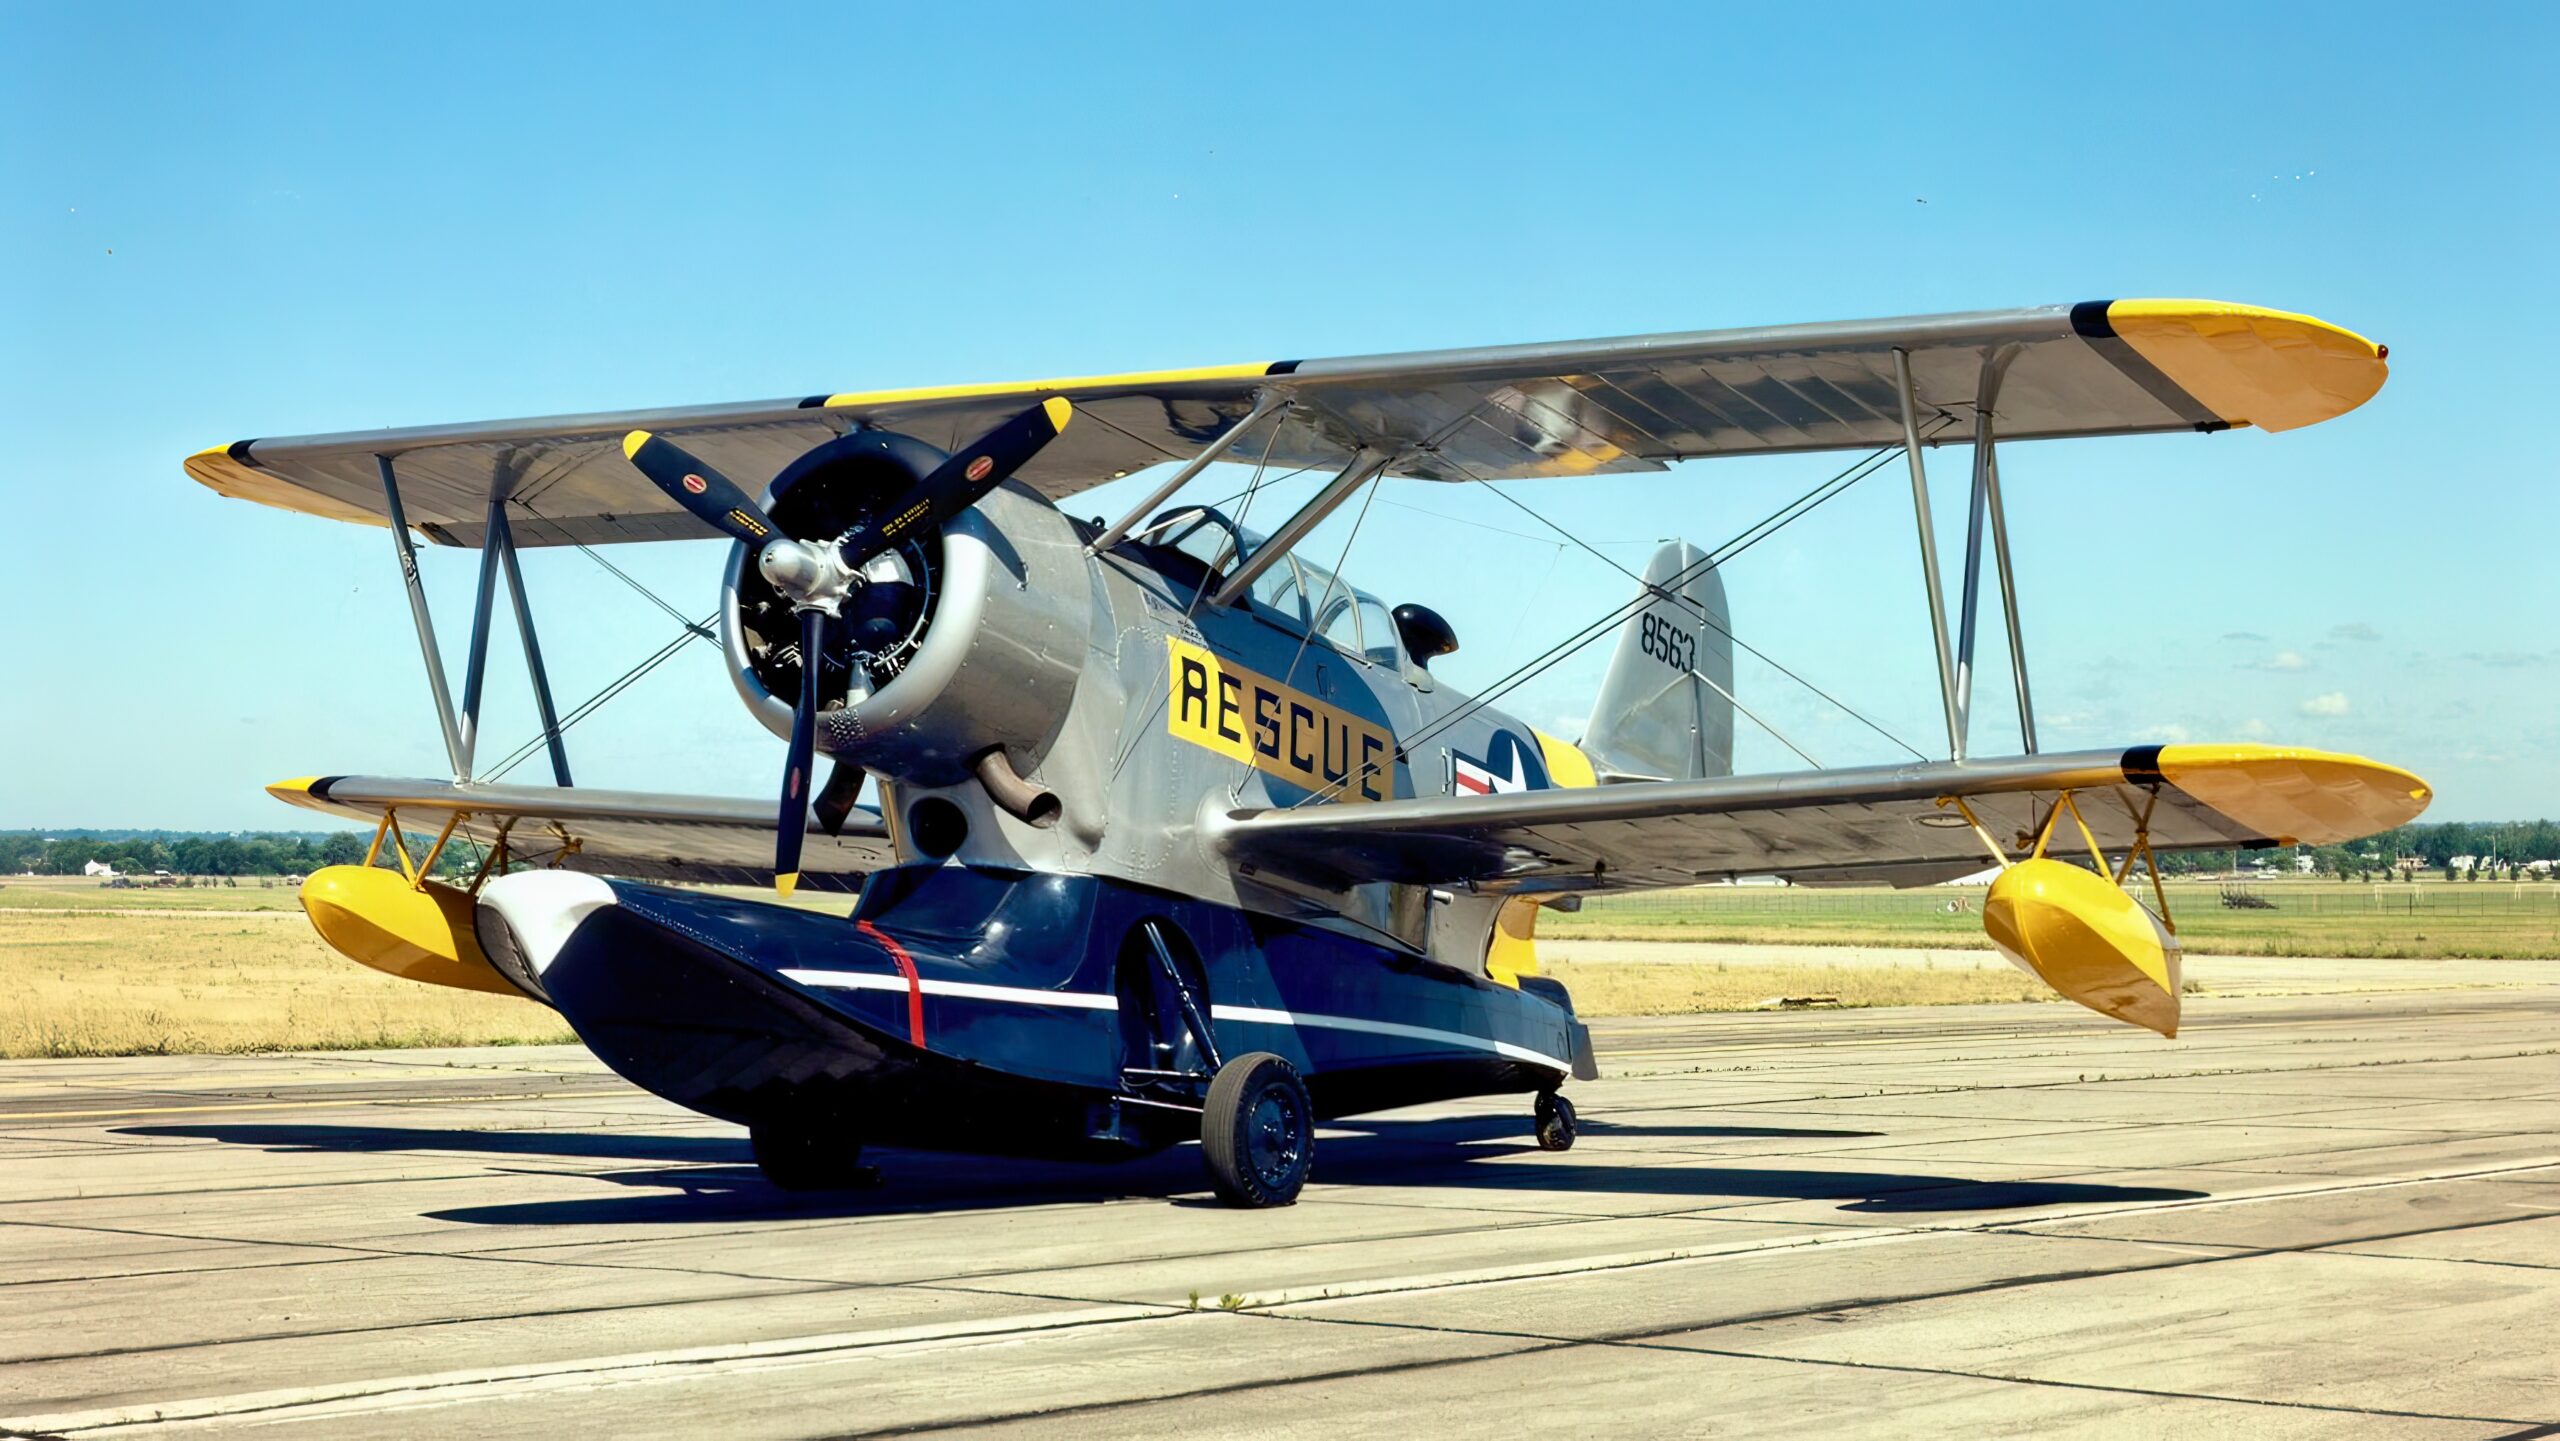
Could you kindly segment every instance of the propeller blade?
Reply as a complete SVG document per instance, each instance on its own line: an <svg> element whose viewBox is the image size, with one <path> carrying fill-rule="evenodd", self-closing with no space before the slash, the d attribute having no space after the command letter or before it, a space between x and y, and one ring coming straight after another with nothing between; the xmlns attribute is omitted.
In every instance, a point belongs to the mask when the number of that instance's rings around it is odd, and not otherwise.
<svg viewBox="0 0 2560 1441"><path fill-rule="evenodd" d="M711 466L673 443L646 431L635 430L625 435L624 448L627 459L689 513L718 531L754 546L779 533L772 519L749 495Z"/></svg>
<svg viewBox="0 0 2560 1441"><path fill-rule="evenodd" d="M867 520L852 527L840 541L843 563L855 569L915 533L933 530L982 499L1060 434L1072 418L1074 408L1062 397L1053 397L996 427L938 467L897 503L894 513L876 525Z"/></svg>
<svg viewBox="0 0 2560 1441"><path fill-rule="evenodd" d="M810 804L810 780L827 616L819 609L800 610L802 682L792 730L778 820L775 883L779 894L787 899L796 887Z"/></svg>

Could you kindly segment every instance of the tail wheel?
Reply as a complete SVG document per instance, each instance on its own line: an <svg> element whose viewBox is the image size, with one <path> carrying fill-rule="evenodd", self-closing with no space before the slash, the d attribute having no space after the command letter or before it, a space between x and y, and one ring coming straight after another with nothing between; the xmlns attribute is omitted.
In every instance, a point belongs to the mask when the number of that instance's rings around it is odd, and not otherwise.
<svg viewBox="0 0 2560 1441"><path fill-rule="evenodd" d="M1552 1151L1566 1151L1573 1146L1577 1134L1576 1112L1571 1102L1559 1093L1549 1091L1538 1094L1534 1110L1537 1142L1541 1149Z"/></svg>
<svg viewBox="0 0 2560 1441"><path fill-rule="evenodd" d="M1314 1118L1307 1090L1289 1061L1271 1053L1250 1053L1226 1062L1211 1080L1202 1116L1202 1150L1214 1192L1229 1205L1247 1208L1284 1206L1295 1202L1311 1170Z"/></svg>

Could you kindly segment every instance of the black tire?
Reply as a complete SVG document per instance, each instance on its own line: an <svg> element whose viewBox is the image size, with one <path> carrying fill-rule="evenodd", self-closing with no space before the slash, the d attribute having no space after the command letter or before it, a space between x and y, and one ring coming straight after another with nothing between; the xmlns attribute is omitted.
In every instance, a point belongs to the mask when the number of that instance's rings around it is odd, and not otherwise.
<svg viewBox="0 0 2560 1441"><path fill-rule="evenodd" d="M1571 1102L1558 1092L1540 1092L1535 1103L1536 1140L1542 1150L1563 1151L1571 1149L1576 1137L1576 1112Z"/></svg>
<svg viewBox="0 0 2560 1441"><path fill-rule="evenodd" d="M781 1190L800 1192L838 1191L864 1188L877 1183L877 1170L860 1165L861 1143L848 1129L813 1126L804 1121L768 1121L750 1126L751 1153L764 1179Z"/></svg>
<svg viewBox="0 0 2560 1441"><path fill-rule="evenodd" d="M1228 1205L1247 1208L1286 1206L1295 1202L1311 1170L1313 1143L1313 1114L1308 1092L1289 1061L1271 1053L1250 1053L1226 1062L1211 1080L1202 1116L1202 1152L1214 1192Z"/></svg>

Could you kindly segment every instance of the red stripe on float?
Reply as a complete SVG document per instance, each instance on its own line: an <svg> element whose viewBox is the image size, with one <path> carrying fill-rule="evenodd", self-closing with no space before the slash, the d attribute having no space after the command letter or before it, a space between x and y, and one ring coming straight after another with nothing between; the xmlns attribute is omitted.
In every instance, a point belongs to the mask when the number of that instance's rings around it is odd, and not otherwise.
<svg viewBox="0 0 2560 1441"><path fill-rule="evenodd" d="M908 1018L911 1043L920 1048L925 1047L923 1001L919 974L911 956L899 942L867 921L857 923L858 932L877 943L888 952L908 985Z"/></svg>

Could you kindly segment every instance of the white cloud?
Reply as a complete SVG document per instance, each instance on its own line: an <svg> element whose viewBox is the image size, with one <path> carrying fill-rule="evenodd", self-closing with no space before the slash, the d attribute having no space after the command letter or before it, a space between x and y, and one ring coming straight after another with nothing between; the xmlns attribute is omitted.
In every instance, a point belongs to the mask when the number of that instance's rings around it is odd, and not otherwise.
<svg viewBox="0 0 2560 1441"><path fill-rule="evenodd" d="M2255 739L2263 738L2271 733L2271 728L2261 719L2253 717L2240 724L2239 731L2244 738Z"/></svg>
<svg viewBox="0 0 2560 1441"><path fill-rule="evenodd" d="M2147 728L2137 733L2136 739L2149 742L2178 743L2187 742L2192 736L2187 727L2173 723Z"/></svg>
<svg viewBox="0 0 2560 1441"><path fill-rule="evenodd" d="M2309 698L2302 702L2299 708L2301 714L2314 717L2338 717L2348 715L2350 708L2348 697L2342 692L2329 692Z"/></svg>
<svg viewBox="0 0 2560 1441"><path fill-rule="evenodd" d="M2314 668L2313 662L2296 651L2285 650L2263 659L2243 663L2243 668L2274 672L2298 672L2307 671Z"/></svg>
<svg viewBox="0 0 2560 1441"><path fill-rule="evenodd" d="M2332 626L2328 633L2331 639L2359 642L2372 642L2380 639L2380 633L2364 622L2352 622Z"/></svg>

